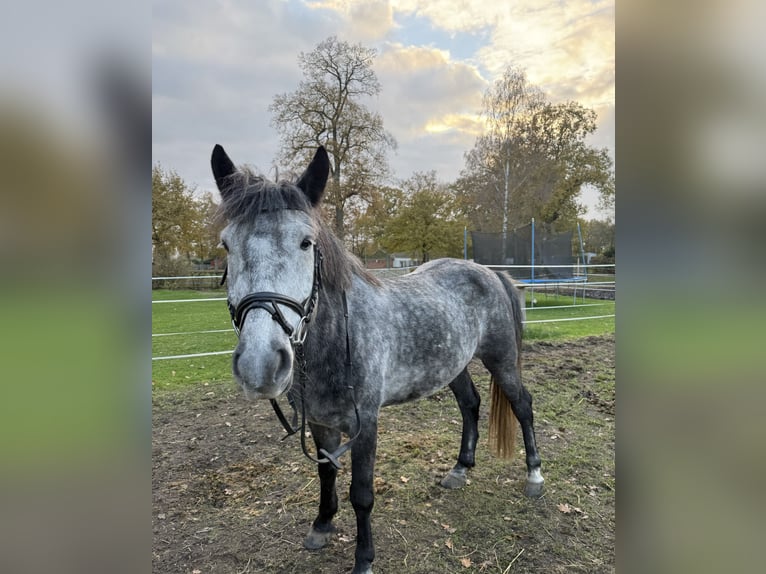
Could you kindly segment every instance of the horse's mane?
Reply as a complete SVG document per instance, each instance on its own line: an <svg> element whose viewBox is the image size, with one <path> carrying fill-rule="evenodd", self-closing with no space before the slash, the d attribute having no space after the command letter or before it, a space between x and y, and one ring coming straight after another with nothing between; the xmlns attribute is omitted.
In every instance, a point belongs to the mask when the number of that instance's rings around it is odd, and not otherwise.
<svg viewBox="0 0 766 574"><path fill-rule="evenodd" d="M380 281L366 270L360 261L348 251L323 220L320 210L314 207L304 193L293 181L285 180L273 182L246 167L242 167L222 183L221 195L223 199L218 211L218 216L231 223L240 223L254 220L260 213L287 210L295 210L307 213L317 224L319 231L317 241L323 256L322 272L323 284L326 288L337 290L346 290L350 287L353 276L358 276L370 285L379 285Z"/></svg>

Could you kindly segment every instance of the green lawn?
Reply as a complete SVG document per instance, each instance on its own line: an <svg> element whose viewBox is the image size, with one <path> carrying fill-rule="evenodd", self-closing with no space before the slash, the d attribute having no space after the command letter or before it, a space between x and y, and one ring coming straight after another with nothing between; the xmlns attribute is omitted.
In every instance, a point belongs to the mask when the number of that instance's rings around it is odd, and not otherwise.
<svg viewBox="0 0 766 574"><path fill-rule="evenodd" d="M559 340L570 339L593 335L600 335L614 332L615 318L611 317L585 320L537 323L534 321L542 321L611 315L615 314L615 302L592 299L584 299L578 295L574 306L575 298L571 295L561 295L549 294L545 291L535 290L534 295L529 290L527 294L527 307L526 318L528 322L525 327L524 338L528 340ZM537 302L532 306L533 297Z"/></svg>
<svg viewBox="0 0 766 574"><path fill-rule="evenodd" d="M154 303L152 307L152 357L172 356L210 352L227 352L220 355L152 361L152 380L155 388L163 388L187 382L212 382L231 378L231 359L230 352L236 346L236 337L232 329L228 311L224 300L211 301ZM609 315L615 313L615 302L577 298L577 306L572 307L573 297L545 293L538 290L534 295L537 301L534 309L528 309L524 337L528 340L561 340L614 332L615 317L577 321L535 323L531 321ZM152 301L172 301L186 299L225 299L225 291L210 291L153 290ZM527 293L527 307L531 306L532 295ZM559 309L550 307L567 306Z"/></svg>
<svg viewBox="0 0 766 574"><path fill-rule="evenodd" d="M233 350L236 342L225 300L213 301L152 303L152 357L169 356ZM231 377L231 356L227 354L182 359L152 360L152 379L154 387L163 387L190 381L216 381ZM225 299L225 291L153 290L152 301L173 301L187 299Z"/></svg>

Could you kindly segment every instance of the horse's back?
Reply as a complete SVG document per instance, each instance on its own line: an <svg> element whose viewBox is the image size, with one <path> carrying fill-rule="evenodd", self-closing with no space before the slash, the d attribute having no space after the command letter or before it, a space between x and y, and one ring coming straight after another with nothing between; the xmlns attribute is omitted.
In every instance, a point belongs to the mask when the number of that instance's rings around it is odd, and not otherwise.
<svg viewBox="0 0 766 574"><path fill-rule="evenodd" d="M471 261L445 258L427 262L409 275L410 280L423 297L439 301L439 307L449 309L445 313L445 333L455 329L462 329L472 334L476 344L475 356L482 357L481 349L506 349L510 340L519 341L521 326L522 300L509 275L502 275Z"/></svg>
<svg viewBox="0 0 766 574"><path fill-rule="evenodd" d="M448 258L443 258L430 261L420 266L410 274L399 279L427 289L431 289L434 296L450 299L457 297L461 298L472 307L479 305L494 305L507 303L507 293L497 274L483 266L471 261Z"/></svg>

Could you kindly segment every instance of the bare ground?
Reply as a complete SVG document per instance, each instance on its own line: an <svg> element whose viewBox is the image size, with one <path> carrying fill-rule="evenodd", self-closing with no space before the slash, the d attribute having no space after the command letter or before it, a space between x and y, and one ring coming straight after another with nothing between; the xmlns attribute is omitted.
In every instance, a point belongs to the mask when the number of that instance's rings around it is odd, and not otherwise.
<svg viewBox="0 0 766 574"><path fill-rule="evenodd" d="M449 390L412 404L384 409L380 420L375 505L372 521L377 556L374 565L376 573L509 572L613 572L615 567L614 336L555 343L537 342L524 346L524 381L534 398L537 437L546 481L545 495L535 500L525 498L523 452L511 462L495 459L486 451L487 375L478 364L471 368L483 399L477 464L465 489L448 491L436 484L454 463L460 440L460 413ZM344 573L353 565L355 522L348 496L350 473L344 468L338 478L340 509L335 521L339 530L330 544L320 551L306 551L301 544L318 507L318 485L315 466L302 456L297 436L281 441L283 433L267 402L247 402L233 383L190 384L182 388L153 392L153 573Z"/></svg>

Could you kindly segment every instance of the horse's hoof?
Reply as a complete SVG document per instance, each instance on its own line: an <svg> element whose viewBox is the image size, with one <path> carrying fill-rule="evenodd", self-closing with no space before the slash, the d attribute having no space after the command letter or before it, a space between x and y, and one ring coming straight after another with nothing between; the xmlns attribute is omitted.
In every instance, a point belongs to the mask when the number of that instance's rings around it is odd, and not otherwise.
<svg viewBox="0 0 766 574"><path fill-rule="evenodd" d="M373 574L372 568L370 567L365 568L367 569L359 569L355 566L351 574Z"/></svg>
<svg viewBox="0 0 766 574"><path fill-rule="evenodd" d="M461 488L467 484L467 472L465 466L458 464L450 470L448 474L444 477L440 483L442 487L450 489L456 489Z"/></svg>
<svg viewBox="0 0 766 574"><path fill-rule="evenodd" d="M543 492L544 479L539 466L528 471L525 489L525 496L535 498L541 496Z"/></svg>
<svg viewBox="0 0 766 574"><path fill-rule="evenodd" d="M316 530L312 525L304 541L304 548L311 550L317 550L322 548L328 544L336 530L335 526L331 525L330 529L324 532Z"/></svg>
<svg viewBox="0 0 766 574"><path fill-rule="evenodd" d="M541 496L543 492L544 488L544 483L542 482L537 483L527 482L525 486L524 494L528 497L537 498Z"/></svg>
<svg viewBox="0 0 766 574"><path fill-rule="evenodd" d="M467 477L465 472L459 473L452 470L440 481L440 485L445 488L450 489L456 489L461 488L465 486L467 482Z"/></svg>

